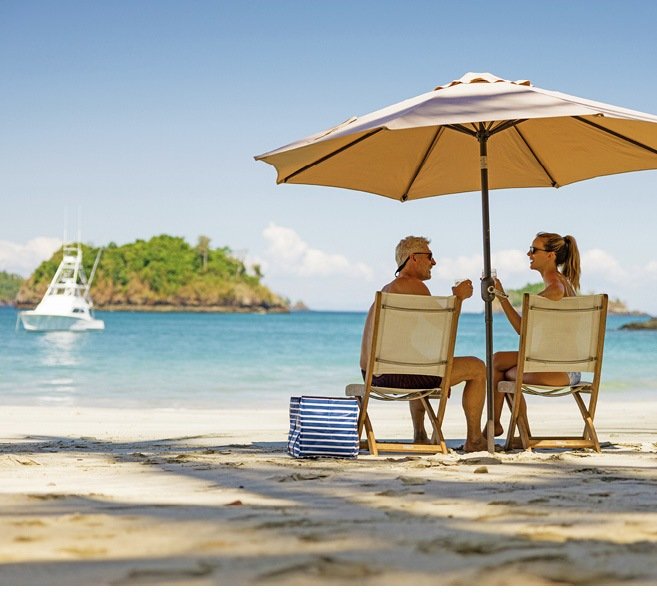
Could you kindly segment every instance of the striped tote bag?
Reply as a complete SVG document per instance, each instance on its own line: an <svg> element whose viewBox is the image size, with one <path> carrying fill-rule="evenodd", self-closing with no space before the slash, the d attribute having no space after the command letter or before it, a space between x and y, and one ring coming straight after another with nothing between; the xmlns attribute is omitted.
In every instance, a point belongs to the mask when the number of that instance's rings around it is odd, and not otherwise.
<svg viewBox="0 0 657 595"><path fill-rule="evenodd" d="M288 437L288 453L295 458L312 457L336 457L353 458L358 456L359 444L357 429L358 411L359 411L357 398L345 397L294 396L290 401L290 425Z"/></svg>

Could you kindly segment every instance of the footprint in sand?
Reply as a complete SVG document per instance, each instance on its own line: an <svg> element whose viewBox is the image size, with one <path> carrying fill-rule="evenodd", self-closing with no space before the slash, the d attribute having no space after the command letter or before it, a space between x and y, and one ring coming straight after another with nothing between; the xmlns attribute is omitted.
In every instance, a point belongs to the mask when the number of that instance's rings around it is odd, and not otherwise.
<svg viewBox="0 0 657 595"><path fill-rule="evenodd" d="M330 476L326 474L299 473L294 473L294 474L287 476L276 478L277 482L300 481L308 481L322 479Z"/></svg>
<svg viewBox="0 0 657 595"><path fill-rule="evenodd" d="M21 465L28 466L37 465L35 466L40 466L41 464L36 461L32 459L20 459L16 458L12 460Z"/></svg>
<svg viewBox="0 0 657 595"><path fill-rule="evenodd" d="M422 478L408 477L400 476L396 478L400 481L405 485L424 485L430 482L428 479Z"/></svg>
<svg viewBox="0 0 657 595"><path fill-rule="evenodd" d="M421 495L426 492L419 490L410 490L406 489L398 490L391 489L386 491L378 492L374 495L378 496L391 497L404 496L412 494L415 495Z"/></svg>
<svg viewBox="0 0 657 595"><path fill-rule="evenodd" d="M310 560L262 574L257 579L256 584L270 584L274 582L282 581L282 584L286 584L286 578L293 574L296 581L302 580L301 584L310 584L309 579L323 579L321 583L339 583L361 579L380 574L382 569L363 563L353 562L346 559L338 559L327 556L321 556Z"/></svg>
<svg viewBox="0 0 657 595"><path fill-rule="evenodd" d="M27 519L29 520L24 520L13 522L12 521L11 525L19 527L45 527L46 523L40 520L36 519Z"/></svg>
<svg viewBox="0 0 657 595"><path fill-rule="evenodd" d="M18 543L29 543L42 540L42 538L39 538L27 536L18 536L13 539L13 542Z"/></svg>
<svg viewBox="0 0 657 595"><path fill-rule="evenodd" d="M174 585L178 583L182 585L189 583L189 579L204 577L212 574L215 569L219 568L219 564L202 561L197 563L195 567L189 568L150 568L132 570L124 579L114 584L119 585Z"/></svg>

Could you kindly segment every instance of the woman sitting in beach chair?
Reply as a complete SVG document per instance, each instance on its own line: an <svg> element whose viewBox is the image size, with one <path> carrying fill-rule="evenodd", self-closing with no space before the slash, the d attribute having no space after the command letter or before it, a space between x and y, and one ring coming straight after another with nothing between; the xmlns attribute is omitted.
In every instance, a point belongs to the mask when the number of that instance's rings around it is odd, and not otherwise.
<svg viewBox="0 0 657 595"><path fill-rule="evenodd" d="M530 263L530 268L539 272L546 287L539 295L555 301L565 297L574 297L579 288L580 270L580 257L578 247L574 237L569 235L563 237L555 233L540 232L535 238L527 253ZM504 394L498 390L498 383L503 380L516 380L516 373L518 358L518 351L496 352L493 357L494 411L495 436L502 435L503 429L500 420L504 402ZM554 372L534 372L524 374L523 383L548 386L560 386L576 384L580 379L580 373ZM521 331L521 317L509 301L499 280L495 279L496 294L507 318L519 335Z"/></svg>

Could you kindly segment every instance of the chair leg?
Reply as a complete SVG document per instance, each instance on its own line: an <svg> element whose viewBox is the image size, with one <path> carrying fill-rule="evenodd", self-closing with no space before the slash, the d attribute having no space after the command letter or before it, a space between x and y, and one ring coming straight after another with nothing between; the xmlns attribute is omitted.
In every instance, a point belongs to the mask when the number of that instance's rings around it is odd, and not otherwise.
<svg viewBox="0 0 657 595"><path fill-rule="evenodd" d="M526 413L526 407L524 402L524 398L522 394L514 395L510 393L506 393L505 398L511 409L511 417L507 434L507 439L505 445L505 450L510 450L517 447L514 440L516 428L520 437L521 447L526 450L531 450L530 441L529 426Z"/></svg>
<svg viewBox="0 0 657 595"><path fill-rule="evenodd" d="M518 418L517 423L518 429L522 426L530 442L532 436L527 414L526 403L523 396L523 398L520 404L520 412ZM512 410L512 404L513 402L511 393L505 393L505 400L510 410Z"/></svg>
<svg viewBox="0 0 657 595"><path fill-rule="evenodd" d="M421 400L431 424L433 428L432 437L432 443L440 445L443 454L447 454L448 452L444 437L441 430L441 421L434 412L427 398L422 398ZM439 412L440 410L440 403L439 405Z"/></svg>
<svg viewBox="0 0 657 595"><path fill-rule="evenodd" d="M523 394L520 394L520 398L518 419L517 423L521 438L522 439L524 434L524 440L523 445L525 449L531 449L531 441L532 437L528 419L526 402Z"/></svg>
<svg viewBox="0 0 657 595"><path fill-rule="evenodd" d="M449 388L447 388L444 392L441 388L441 393L437 410L437 424L440 429L442 438L442 426L445 414L447 403L449 396Z"/></svg>
<svg viewBox="0 0 657 595"><path fill-rule="evenodd" d="M374 433L372 425L370 421L369 415L366 415L365 422L365 426L367 438L369 449L372 455L378 456L378 450Z"/></svg>
<svg viewBox="0 0 657 595"><path fill-rule="evenodd" d="M596 452L601 452L599 441L593 423L592 417L582 398L578 392L574 391L572 394L580 410L585 425L584 430L583 437L588 439L593 443L593 447Z"/></svg>
<svg viewBox="0 0 657 595"><path fill-rule="evenodd" d="M507 432L507 437L505 445L505 450L511 450L513 446L514 437L517 423L517 416L515 412L515 400L513 395L509 393L505 393L505 399L510 408L511 412L510 420Z"/></svg>
<svg viewBox="0 0 657 595"><path fill-rule="evenodd" d="M378 451L372 425L367 412L367 408L369 399L369 395L367 394L363 397L358 397L360 409L358 424L358 436L359 442L364 428L366 431L368 449L373 456L378 456Z"/></svg>

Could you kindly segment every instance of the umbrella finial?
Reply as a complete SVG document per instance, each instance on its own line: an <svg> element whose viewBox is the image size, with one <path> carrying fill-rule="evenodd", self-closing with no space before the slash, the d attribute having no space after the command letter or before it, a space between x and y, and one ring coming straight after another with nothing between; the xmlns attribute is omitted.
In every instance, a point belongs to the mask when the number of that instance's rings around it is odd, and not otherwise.
<svg viewBox="0 0 657 595"><path fill-rule="evenodd" d="M438 86L433 90L438 90L461 84L486 83L496 83L500 82L528 86L533 86L529 80L522 80L512 81L502 78L490 73L484 73L468 72L458 79L444 85Z"/></svg>

